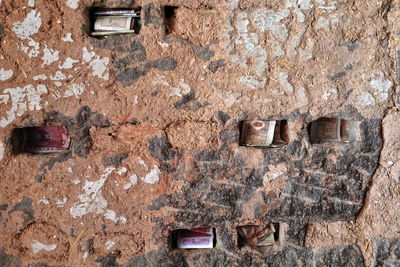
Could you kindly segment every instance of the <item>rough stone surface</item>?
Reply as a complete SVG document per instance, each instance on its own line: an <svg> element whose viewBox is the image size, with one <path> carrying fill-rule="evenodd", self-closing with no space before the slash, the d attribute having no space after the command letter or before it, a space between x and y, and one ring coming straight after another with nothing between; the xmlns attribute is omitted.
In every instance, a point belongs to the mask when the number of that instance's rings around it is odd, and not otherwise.
<svg viewBox="0 0 400 267"><path fill-rule="evenodd" d="M64 0L52 1L0 0L0 182L0 266L314 266L399 266L400 131L396 128L400 123L398 108L400 73L400 5L399 1L249 0L141 1L123 0L98 1L90 0ZM141 8L142 25L138 34L128 34L99 39L90 37L89 11L92 6ZM66 125L71 135L71 145L67 152L56 154L28 154L17 150L19 128L39 125ZM281 148L265 149L238 146L241 122L248 119L287 119L289 143ZM361 140L353 143L310 144L309 123L321 117L336 117L361 121ZM271 222L280 224L279 241L269 248L238 247L236 226ZM217 237L216 247L209 250L178 250L171 243L171 230L205 226L215 227Z"/></svg>

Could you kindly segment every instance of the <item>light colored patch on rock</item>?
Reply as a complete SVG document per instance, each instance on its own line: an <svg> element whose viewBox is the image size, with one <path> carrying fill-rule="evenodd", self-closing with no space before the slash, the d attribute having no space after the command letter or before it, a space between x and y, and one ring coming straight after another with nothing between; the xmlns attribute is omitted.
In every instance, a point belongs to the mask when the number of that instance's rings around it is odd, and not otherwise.
<svg viewBox="0 0 400 267"><path fill-rule="evenodd" d="M4 154L5 150L4 145L1 141L0 144L0 161L4 158Z"/></svg>
<svg viewBox="0 0 400 267"><path fill-rule="evenodd" d="M93 76L97 76L102 79L107 80L109 80L109 74L107 70L107 66L109 62L109 60L107 57L101 58L98 55L95 59L90 62L90 67L92 68L92 72Z"/></svg>
<svg viewBox="0 0 400 267"><path fill-rule="evenodd" d="M289 16L290 12L287 8L281 11L275 11L264 8L261 9L258 9L253 12L251 17L254 26L262 32L270 31L278 38L285 40L288 38L288 31L284 23L281 23L281 21Z"/></svg>
<svg viewBox="0 0 400 267"><path fill-rule="evenodd" d="M116 174L121 175L127 172L127 168L125 167L123 167L116 172L118 173Z"/></svg>
<svg viewBox="0 0 400 267"><path fill-rule="evenodd" d="M82 50L82 59L85 63L90 62L95 55L96 55L95 52L91 51L89 51L85 46Z"/></svg>
<svg viewBox="0 0 400 267"><path fill-rule="evenodd" d="M393 84L390 80L386 78L383 72L379 72L381 73L378 73L377 77L375 77L370 81L370 85L375 91L379 101L382 102L386 101L387 100L389 96L389 92L393 85Z"/></svg>
<svg viewBox="0 0 400 267"><path fill-rule="evenodd" d="M221 91L217 92L218 97L223 101L225 105L230 106L234 105L234 104L240 100L238 100L242 95L242 93L240 92L228 92Z"/></svg>
<svg viewBox="0 0 400 267"><path fill-rule="evenodd" d="M11 78L13 74L13 70L7 70L3 68L1 68L0 71L0 81L5 81Z"/></svg>
<svg viewBox="0 0 400 267"><path fill-rule="evenodd" d="M83 93L85 90L85 86L83 83L75 84L77 83L73 83L67 86L67 88L68 88L64 93L63 97L66 98L73 96L75 96L75 98L79 98Z"/></svg>
<svg viewBox="0 0 400 267"><path fill-rule="evenodd" d="M303 105L308 105L309 101L307 96L306 89L304 87L300 87L297 91L296 89L297 96L296 96L299 101L297 101Z"/></svg>
<svg viewBox="0 0 400 267"><path fill-rule="evenodd" d="M107 200L102 196L102 188L105 182L115 169L114 167L109 167L100 175L99 180L95 181L86 181L83 187L84 193L78 196L79 200L70 207L70 213L73 218L81 217L87 214L93 213L98 214L103 214L104 217L111 220L115 222L119 222L126 223L126 218L122 216L117 218L115 211L108 209L106 209L108 204Z"/></svg>
<svg viewBox="0 0 400 267"><path fill-rule="evenodd" d="M107 70L107 66L109 63L109 58L107 57L101 58L100 56L96 55L94 51L89 51L85 46L82 50L82 59L85 63L89 63L89 67L93 70L92 71L93 76L97 76L102 79L107 80L109 80L109 74Z"/></svg>
<svg viewBox="0 0 400 267"><path fill-rule="evenodd" d="M28 46L25 46L25 45L21 43L19 46L20 50L24 52L28 55L29 58L36 57L40 54L40 44L32 39L30 37L29 39Z"/></svg>
<svg viewBox="0 0 400 267"><path fill-rule="evenodd" d="M43 74L39 75L37 75L33 77L33 80L37 81L38 80L47 80L47 76Z"/></svg>
<svg viewBox="0 0 400 267"><path fill-rule="evenodd" d="M28 0L28 6L30 7L34 7L35 5L35 0Z"/></svg>
<svg viewBox="0 0 400 267"><path fill-rule="evenodd" d="M75 60L69 57L68 56L62 64L59 64L59 68L62 69L69 69L73 68L73 64L77 63L78 61L79 63L79 60Z"/></svg>
<svg viewBox="0 0 400 267"><path fill-rule="evenodd" d="M21 22L15 22L13 25L12 31L16 33L17 37L24 40L27 39L31 39L30 36L38 32L40 27L41 27L42 22L40 18L40 12L35 11L37 10L33 10L28 13L26 18Z"/></svg>
<svg viewBox="0 0 400 267"><path fill-rule="evenodd" d="M0 104L7 104L9 100L10 96L9 98L9 95L0 95Z"/></svg>
<svg viewBox="0 0 400 267"><path fill-rule="evenodd" d="M78 196L79 201L72 205L70 209L70 213L74 218L81 217L86 214L91 213L104 214L106 210L104 210L107 206L107 201L103 198L101 189L107 179L116 168L111 167L107 168L97 181L86 181L83 187L84 193Z"/></svg>
<svg viewBox="0 0 400 267"><path fill-rule="evenodd" d="M48 93L47 89L45 85L39 85L35 88L33 85L29 84L22 88L20 87L12 88L8 88L3 91L4 94L8 94L11 98L12 105L10 110L6 111L6 116L1 118L0 119L0 127L5 127L13 121L15 120L16 116L21 116L27 111L41 110L41 104L40 106L41 99L41 95Z"/></svg>
<svg viewBox="0 0 400 267"><path fill-rule="evenodd" d="M166 81L166 77L162 75L160 75L155 78L154 78L152 82L153 86L157 86L160 85L166 87L170 87L169 83Z"/></svg>
<svg viewBox="0 0 400 267"><path fill-rule="evenodd" d="M159 180L159 176L160 172L159 168L155 165L154 165L152 170L142 178L143 182L150 184L154 184L158 182Z"/></svg>
<svg viewBox="0 0 400 267"><path fill-rule="evenodd" d="M62 38L62 41L67 42L73 42L72 35L72 33L67 33L65 37Z"/></svg>
<svg viewBox="0 0 400 267"><path fill-rule="evenodd" d="M41 251L42 250L48 251L52 251L56 249L57 247L57 245L56 244L48 245L42 243L34 239L31 245L33 253L35 253L35 254Z"/></svg>
<svg viewBox="0 0 400 267"><path fill-rule="evenodd" d="M56 73L54 75L50 76L50 79L54 81L65 80L67 78L65 74L64 74L60 71L56 71Z"/></svg>
<svg viewBox="0 0 400 267"><path fill-rule="evenodd" d="M138 157L138 161L140 165L141 165L146 169L148 169L148 167L144 160L140 157Z"/></svg>
<svg viewBox="0 0 400 267"><path fill-rule="evenodd" d="M61 200L57 200L55 204L60 207L63 207L66 203L68 199L69 198L63 197L63 199Z"/></svg>
<svg viewBox="0 0 400 267"><path fill-rule="evenodd" d="M294 87L289 83L288 78L288 74L283 72L280 72L279 75L279 81L281 85L285 90L288 93L293 93L294 91Z"/></svg>
<svg viewBox="0 0 400 267"><path fill-rule="evenodd" d="M375 100L371 93L367 92L363 92L361 99L362 105L365 106L373 105L375 104Z"/></svg>
<svg viewBox="0 0 400 267"><path fill-rule="evenodd" d="M117 217L115 211L108 209L104 214L105 218L106 218L115 222L115 223L119 222L126 223L127 220L126 219L124 216Z"/></svg>
<svg viewBox="0 0 400 267"><path fill-rule="evenodd" d="M48 48L47 45L46 45L43 51L44 54L42 58L43 62L42 67L45 65L49 65L55 62L59 59L59 51Z"/></svg>
<svg viewBox="0 0 400 267"><path fill-rule="evenodd" d="M317 22L316 25L316 29L326 30L327 31L331 30L336 27L336 26L340 21L340 19L338 15L336 14L332 14L326 17L320 17Z"/></svg>
<svg viewBox="0 0 400 267"><path fill-rule="evenodd" d="M178 82L178 83L177 87L171 87L171 92L170 96L175 96L182 97L182 95L187 94L191 91L191 87L187 84L185 83L184 79L180 79Z"/></svg>
<svg viewBox="0 0 400 267"><path fill-rule="evenodd" d="M80 0L67 0L66 3L67 6L72 9L77 9L79 5Z"/></svg>
<svg viewBox="0 0 400 267"><path fill-rule="evenodd" d="M254 89L260 89L264 87L265 85L265 81L259 81L256 76L251 76L247 75L249 76L244 76L240 77L240 83L246 86L247 87Z"/></svg>
<svg viewBox="0 0 400 267"><path fill-rule="evenodd" d="M157 44L162 47L165 48L170 46L170 44L160 41L157 41Z"/></svg>
<svg viewBox="0 0 400 267"><path fill-rule="evenodd" d="M125 191L126 190L130 188L131 187L136 185L138 181L138 178L136 174L132 174L129 179L130 180L128 184L127 182L124 186Z"/></svg>
<svg viewBox="0 0 400 267"><path fill-rule="evenodd" d="M49 200L45 198L38 200L39 205L40 204L44 204L46 205L50 204Z"/></svg>
<svg viewBox="0 0 400 267"><path fill-rule="evenodd" d="M108 240L105 244L106 249L109 250L116 244L114 241L110 240Z"/></svg>
<svg viewBox="0 0 400 267"><path fill-rule="evenodd" d="M25 46L22 42L19 46L20 50L26 53L30 57L28 58L37 57L39 54L40 44L32 39L30 36L39 32L42 22L40 18L40 13L33 9L22 22L14 22L12 30L16 33L17 37L23 40L28 40L28 46Z"/></svg>
<svg viewBox="0 0 400 267"><path fill-rule="evenodd" d="M336 95L337 95L337 88L332 88L326 91L324 91L324 93L322 95L322 99L326 100L325 101L329 100L332 97Z"/></svg>

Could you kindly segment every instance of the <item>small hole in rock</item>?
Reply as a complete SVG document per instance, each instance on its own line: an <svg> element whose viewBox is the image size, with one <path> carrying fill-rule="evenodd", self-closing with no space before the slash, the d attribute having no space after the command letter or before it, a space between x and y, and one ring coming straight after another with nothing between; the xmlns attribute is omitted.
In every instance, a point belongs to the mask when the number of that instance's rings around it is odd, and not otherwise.
<svg viewBox="0 0 400 267"><path fill-rule="evenodd" d="M269 223L271 224L259 225L249 225L241 226L237 227L238 239L238 243L239 247L247 246L256 247L265 247L274 245L279 239L279 224L275 223Z"/></svg>
<svg viewBox="0 0 400 267"><path fill-rule="evenodd" d="M206 227L202 228L180 229L172 231L170 236L171 244L172 249L201 249L212 248L216 246L216 236L215 229L211 227Z"/></svg>
<svg viewBox="0 0 400 267"><path fill-rule="evenodd" d="M280 147L288 144L289 140L288 128L288 124L286 120L246 120L241 122L241 126L240 145L245 146L258 147L262 148L269 147L271 148L276 147Z"/></svg>
<svg viewBox="0 0 400 267"><path fill-rule="evenodd" d="M338 142L349 143L354 141L358 141L361 139L360 132L360 126L361 122L359 121L342 119L338 118L321 118L311 122L308 126L308 131L311 143L313 144L333 142Z"/></svg>
<svg viewBox="0 0 400 267"><path fill-rule="evenodd" d="M12 152L14 155L25 152L28 153L52 153L63 152L69 149L71 139L68 131L65 126L38 126L36 127L30 127L20 128L14 129L11 136Z"/></svg>
<svg viewBox="0 0 400 267"><path fill-rule="evenodd" d="M142 24L140 15L141 13L141 8L113 8L97 7L93 7L89 9L90 23L90 35L97 38L103 38L114 35L127 34L139 34Z"/></svg>
<svg viewBox="0 0 400 267"><path fill-rule="evenodd" d="M176 15L176 10L179 8L176 6L164 6L164 21L166 34L172 33L173 32Z"/></svg>

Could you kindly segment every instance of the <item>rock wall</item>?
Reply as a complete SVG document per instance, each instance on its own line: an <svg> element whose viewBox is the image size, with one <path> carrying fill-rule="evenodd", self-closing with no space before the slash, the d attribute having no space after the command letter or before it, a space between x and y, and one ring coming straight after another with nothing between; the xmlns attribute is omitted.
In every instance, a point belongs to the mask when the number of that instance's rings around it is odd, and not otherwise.
<svg viewBox="0 0 400 267"><path fill-rule="evenodd" d="M400 2L388 0L370 1L287 0L283 1L233 0L160 1L98 0L0 0L0 170L0 262L2 266L346 266L395 266L400 264L399 243L399 144L398 84L400 80L400 29L397 22L400 16ZM66 125L73 140L68 152L56 154L16 154L13 148L13 131L17 128L40 125ZM141 7L142 26L139 33L98 39L90 37L90 7ZM288 123L289 144L279 148L264 149L239 146L240 124L245 119L285 119ZM361 121L361 140L353 143L310 144L307 128L310 122L322 117L336 117ZM280 223L279 242L263 250L238 246L236 226L269 222ZM176 229L215 226L217 238L216 248L208 250L179 250L172 247L170 232Z"/></svg>

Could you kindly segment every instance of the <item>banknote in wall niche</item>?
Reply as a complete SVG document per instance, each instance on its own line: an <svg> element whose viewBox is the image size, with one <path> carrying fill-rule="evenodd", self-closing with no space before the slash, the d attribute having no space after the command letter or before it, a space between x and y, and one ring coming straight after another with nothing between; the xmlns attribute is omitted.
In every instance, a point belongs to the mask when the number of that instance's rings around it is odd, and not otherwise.
<svg viewBox="0 0 400 267"><path fill-rule="evenodd" d="M311 123L310 128L310 139L311 143L316 143L339 142L343 142L347 143L360 140L360 121L349 120L337 118L321 118Z"/></svg>
<svg viewBox="0 0 400 267"><path fill-rule="evenodd" d="M124 34L134 33L138 33L141 24L140 15L140 9L95 9L92 13L92 19L93 23L91 35L99 37L103 37L111 35Z"/></svg>
<svg viewBox="0 0 400 267"><path fill-rule="evenodd" d="M287 122L284 120L246 120L242 122L242 128L241 132L240 145L244 146L259 147L279 147L284 145L288 143L287 130Z"/></svg>
<svg viewBox="0 0 400 267"><path fill-rule="evenodd" d="M258 246L269 246L274 245L278 238L277 237L279 225L271 223L264 225L249 225L241 226L237 227L238 237L238 241L239 245Z"/></svg>
<svg viewBox="0 0 400 267"><path fill-rule="evenodd" d="M203 228L183 229L175 231L176 239L176 247L179 249L193 249L210 248L214 248L214 231L212 227L207 227Z"/></svg>
<svg viewBox="0 0 400 267"><path fill-rule="evenodd" d="M66 151L69 147L70 143L70 134L65 126L40 126L38 127L30 127L22 128L22 143L21 150L22 152L37 153L53 153Z"/></svg>

